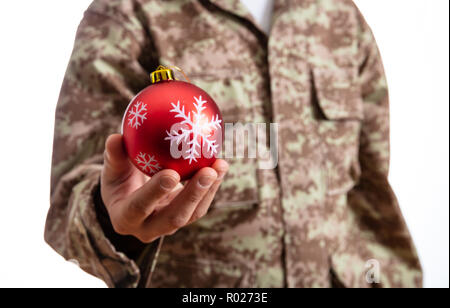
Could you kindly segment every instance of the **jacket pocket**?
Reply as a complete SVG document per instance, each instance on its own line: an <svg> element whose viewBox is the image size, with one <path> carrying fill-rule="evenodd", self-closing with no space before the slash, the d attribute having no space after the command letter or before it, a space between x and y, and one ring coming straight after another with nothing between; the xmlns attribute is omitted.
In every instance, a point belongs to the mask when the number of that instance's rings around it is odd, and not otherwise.
<svg viewBox="0 0 450 308"><path fill-rule="evenodd" d="M315 89L319 105L326 119L332 121L343 121L347 120L362 121L364 118L363 107L363 103L359 84L357 82L358 68L341 68L337 69L331 68L313 68L313 74Z"/></svg>
<svg viewBox="0 0 450 308"><path fill-rule="evenodd" d="M360 87L357 81L358 73L358 68L312 68L315 99L317 106L319 122L318 127L318 132L321 137L324 146L325 156L324 164L327 173L328 195L334 195L346 193L355 186L359 179L361 173L359 161L359 142L361 126L364 118L363 101L361 96Z"/></svg>

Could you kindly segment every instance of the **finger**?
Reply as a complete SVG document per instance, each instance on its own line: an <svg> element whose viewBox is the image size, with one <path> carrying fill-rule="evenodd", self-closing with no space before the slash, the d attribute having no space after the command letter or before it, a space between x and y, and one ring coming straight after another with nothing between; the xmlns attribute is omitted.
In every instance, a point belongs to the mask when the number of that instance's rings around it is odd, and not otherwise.
<svg viewBox="0 0 450 308"><path fill-rule="evenodd" d="M155 237L166 234L170 234L187 224L197 206L209 190L217 178L217 172L211 168L203 168L194 175L194 176L184 188L171 203L171 204L157 212L147 220L143 226L144 231L151 236Z"/></svg>
<svg viewBox="0 0 450 308"><path fill-rule="evenodd" d="M224 177L228 171L229 166L227 162L223 160L218 160L213 164L212 168L216 170L218 177L205 196L199 204L192 215L190 219L189 224L201 218L207 213L210 206L222 182Z"/></svg>
<svg viewBox="0 0 450 308"><path fill-rule="evenodd" d="M176 188L180 181L180 176L176 171L167 169L159 172L155 175L147 182L143 186L137 190L129 197L129 201L124 203L127 205L123 209L122 215L126 218L128 222L136 223L142 223L155 209L161 199L168 198L174 189Z"/></svg>
<svg viewBox="0 0 450 308"><path fill-rule="evenodd" d="M123 140L121 135L117 134L113 134L108 137L105 144L104 160L103 177L103 182L109 184L120 181L129 176L129 175L133 170L131 165L128 160L127 155L124 149Z"/></svg>

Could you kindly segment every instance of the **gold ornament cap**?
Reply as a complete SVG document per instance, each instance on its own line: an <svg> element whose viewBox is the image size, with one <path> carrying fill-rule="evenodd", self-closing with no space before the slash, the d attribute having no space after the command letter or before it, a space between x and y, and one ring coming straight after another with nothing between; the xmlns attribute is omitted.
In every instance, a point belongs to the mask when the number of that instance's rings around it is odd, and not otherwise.
<svg viewBox="0 0 450 308"><path fill-rule="evenodd" d="M152 84L157 83L163 81L171 80L175 80L174 74L173 70L162 65L160 65L155 71L150 74Z"/></svg>

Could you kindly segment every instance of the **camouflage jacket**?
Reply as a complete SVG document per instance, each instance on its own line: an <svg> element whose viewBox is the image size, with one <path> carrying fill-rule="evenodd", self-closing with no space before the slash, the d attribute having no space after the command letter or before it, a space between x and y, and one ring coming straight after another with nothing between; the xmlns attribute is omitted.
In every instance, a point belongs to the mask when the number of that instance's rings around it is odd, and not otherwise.
<svg viewBox="0 0 450 308"><path fill-rule="evenodd" d="M63 84L56 112L56 119L51 187L51 205L47 219L45 239L53 248L67 259L77 260L82 269L102 279L111 287L406 287L421 286L422 278L420 263L394 194L387 180L389 164L389 126L388 93L381 59L372 32L351 0L276 0L270 37L264 34L243 5L237 0L95 0L87 10L78 30L74 49ZM225 122L274 122L279 124L279 164L275 170L258 170L256 159L230 159L231 168L207 216L172 235L148 245L114 233L99 194L99 181L105 140L109 134L119 132L124 110L134 95L149 84L148 74L160 64L181 66L193 82L214 97L222 111ZM365 277L373 264L380 270L380 284L371 284Z"/></svg>

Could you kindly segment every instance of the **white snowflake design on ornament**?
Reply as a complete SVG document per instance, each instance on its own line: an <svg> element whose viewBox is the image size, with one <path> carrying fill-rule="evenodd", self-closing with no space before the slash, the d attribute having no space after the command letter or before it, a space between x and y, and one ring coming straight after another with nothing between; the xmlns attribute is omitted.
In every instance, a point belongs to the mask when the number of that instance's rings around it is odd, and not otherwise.
<svg viewBox="0 0 450 308"><path fill-rule="evenodd" d="M128 125L136 129L138 129L143 123L147 118L146 116L147 114L147 105L140 101L139 101L130 109L129 114Z"/></svg>
<svg viewBox="0 0 450 308"><path fill-rule="evenodd" d="M155 157L145 153L141 152L140 152L135 159L141 170L147 173L153 174L157 172L162 169Z"/></svg>
<svg viewBox="0 0 450 308"><path fill-rule="evenodd" d="M181 118L180 126L184 126L177 131L173 130L171 132L167 132L168 136L164 140L170 140L172 146L176 143L177 147L182 141L187 143L188 147L186 155L184 159L189 160L190 165L192 161L197 162L197 158L200 157L200 153L202 146L199 141L200 137L203 141L203 146L206 146L208 155L212 155L217 154L219 146L216 140L210 140L211 134L212 131L221 127L222 120L219 120L219 115L217 114L209 120L202 112L207 108L203 105L207 103L201 96L194 98L195 111L192 112L192 117L190 112L186 114L184 106L180 107L180 100L177 104L171 103L173 108L170 112L176 113L175 118ZM192 134L192 140L190 138Z"/></svg>

